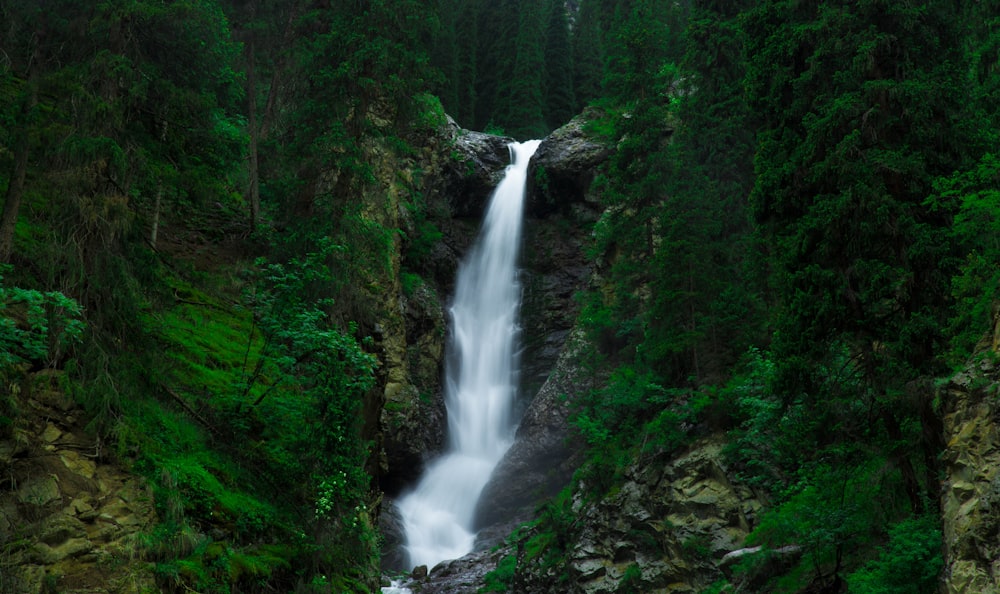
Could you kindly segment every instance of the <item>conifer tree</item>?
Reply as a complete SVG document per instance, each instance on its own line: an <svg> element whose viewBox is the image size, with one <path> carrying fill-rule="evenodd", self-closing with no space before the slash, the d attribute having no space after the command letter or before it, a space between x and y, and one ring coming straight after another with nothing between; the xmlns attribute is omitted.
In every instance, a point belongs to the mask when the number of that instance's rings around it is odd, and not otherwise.
<svg viewBox="0 0 1000 594"><path fill-rule="evenodd" d="M604 77L604 59L599 7L596 0L583 0L572 34L574 96L577 101L576 109L578 110L601 95L601 82Z"/></svg>
<svg viewBox="0 0 1000 594"><path fill-rule="evenodd" d="M576 101L574 93L572 55L569 26L565 6L563 0L552 0L549 9L549 16L545 34L545 79L543 83L545 91L545 105L544 114L548 129L556 128L568 121L576 113Z"/></svg>
<svg viewBox="0 0 1000 594"><path fill-rule="evenodd" d="M494 2L484 2L478 14L478 43L475 84L475 128L486 129L490 124L499 125L508 109L509 98L506 85L513 75L514 58L516 50L514 46L520 24L519 15L521 0L499 0Z"/></svg>
<svg viewBox="0 0 1000 594"><path fill-rule="evenodd" d="M748 76L751 107L762 123L756 161L757 179L752 198L753 212L768 252L779 309L774 350L779 366L779 386L787 398L815 398L814 405L822 408L831 388L823 380L834 359L845 354L865 389L851 392L865 399L889 443L888 454L899 470L913 511L921 511L924 494L935 492L936 484L920 485L907 448L900 415L907 413L899 400L907 380L938 369L936 356L949 300L948 282L954 270L956 253L947 235L953 213L927 205L935 179L968 165L982 146L970 126L962 22L955 3L930 0L906 4L877 0L861 2L798 2L778 0L759 3L744 18L750 58Z"/></svg>
<svg viewBox="0 0 1000 594"><path fill-rule="evenodd" d="M496 114L496 123L507 133L519 139L542 137L547 131L544 119L543 79L545 74L544 36L545 30L545 6L535 1L521 0L518 5L516 34L507 49L510 53L510 75L499 82L497 89L499 105Z"/></svg>

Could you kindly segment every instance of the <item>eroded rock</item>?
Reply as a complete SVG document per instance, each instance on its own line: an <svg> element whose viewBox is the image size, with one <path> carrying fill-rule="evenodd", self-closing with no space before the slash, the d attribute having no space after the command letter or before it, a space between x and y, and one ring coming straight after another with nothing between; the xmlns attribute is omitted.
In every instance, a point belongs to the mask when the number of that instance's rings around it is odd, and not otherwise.
<svg viewBox="0 0 1000 594"><path fill-rule="evenodd" d="M944 560L942 592L947 594L1000 593L1000 569L995 561L1000 557L1000 542L996 537L1000 529L1000 410L997 403L1000 371L988 358L970 365L965 371L954 376L942 395L944 436L947 446L943 455L945 478L942 484L941 504Z"/></svg>
<svg viewBox="0 0 1000 594"><path fill-rule="evenodd" d="M579 529L573 541L567 545L566 565L557 570L570 577L569 584L554 584L552 576L523 554L519 564L518 591L598 594L619 591L622 580L627 578L634 591L648 593L698 592L723 576L716 560L741 547L750 527L749 518L761 507L748 490L729 481L721 462L722 437L713 437L701 441L678 455L663 453L636 463L627 470L622 485L596 501L576 495L573 507Z"/></svg>
<svg viewBox="0 0 1000 594"><path fill-rule="evenodd" d="M93 436L87 435L79 423L83 411L73 408L70 400L57 391L58 377L56 372L47 370L26 381L36 389L23 391L18 427L7 440L0 440L0 450L20 452L5 462L5 473L11 480L0 484L0 540L6 543L7 562L3 566L2 585L10 592L37 592L55 589L64 592L132 591L155 591L155 580L148 564L138 559L129 540L154 522L153 501L142 480L97 456ZM122 583L122 576L128 576L128 584Z"/></svg>

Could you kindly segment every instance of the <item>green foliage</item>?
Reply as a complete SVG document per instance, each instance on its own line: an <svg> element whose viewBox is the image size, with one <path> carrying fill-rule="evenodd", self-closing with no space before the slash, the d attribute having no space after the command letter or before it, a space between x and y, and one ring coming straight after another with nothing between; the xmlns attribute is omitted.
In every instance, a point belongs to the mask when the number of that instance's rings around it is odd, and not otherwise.
<svg viewBox="0 0 1000 594"><path fill-rule="evenodd" d="M59 292L46 292L5 286L2 275L10 271L10 266L2 266L0 270L0 371L9 372L17 365L32 364L43 366L52 365L80 342L85 327L82 318L82 309L79 303Z"/></svg>
<svg viewBox="0 0 1000 594"><path fill-rule="evenodd" d="M575 114L578 107L574 91L573 69L573 53L570 37L570 29L566 12L565 3L560 0L554 0L549 3L548 11L549 15L545 29L545 44L544 49L545 77L543 81L544 95L544 116L548 129L554 129L569 121Z"/></svg>
<svg viewBox="0 0 1000 594"><path fill-rule="evenodd" d="M514 554L509 554L500 559L495 569L487 573L484 577L484 585L476 591L481 594L494 592L499 593L508 592L513 582L515 574L517 559Z"/></svg>
<svg viewBox="0 0 1000 594"><path fill-rule="evenodd" d="M602 25L597 3L592 0L582 2L572 34L573 68L573 78L574 92L578 109L601 97L601 82L604 76L604 54L601 31Z"/></svg>
<svg viewBox="0 0 1000 594"><path fill-rule="evenodd" d="M1000 160L996 155L986 154L974 168L937 180L934 193L926 202L936 210L956 212L951 228L952 237L967 255L951 283L952 295L956 299L948 329L951 337L951 350L947 360L955 367L963 365L982 336L990 330L997 302L1000 301L1000 267L996 264L1000 256L1000 194Z"/></svg>
<svg viewBox="0 0 1000 594"><path fill-rule="evenodd" d="M850 594L931 594L938 591L938 577L943 566L941 555L941 534L937 518L930 516L908 518L890 528L888 543L880 549L880 555L847 577Z"/></svg>
<svg viewBox="0 0 1000 594"><path fill-rule="evenodd" d="M424 195L420 192L414 191L405 204L411 218L413 233L406 235L403 254L404 264L412 269L417 269L427 261L433 249L441 239L443 234L434 221L437 214L430 212Z"/></svg>
<svg viewBox="0 0 1000 594"><path fill-rule="evenodd" d="M642 586L642 573L641 569L637 564L633 563L626 568L619 581L616 592L626 593L639 591Z"/></svg>

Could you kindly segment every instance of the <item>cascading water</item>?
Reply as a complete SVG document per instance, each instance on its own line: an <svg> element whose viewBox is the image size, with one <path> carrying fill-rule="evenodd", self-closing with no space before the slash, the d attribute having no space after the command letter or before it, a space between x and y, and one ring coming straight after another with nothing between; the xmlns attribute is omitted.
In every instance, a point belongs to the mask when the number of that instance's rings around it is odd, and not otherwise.
<svg viewBox="0 0 1000 594"><path fill-rule="evenodd" d="M518 252L528 163L541 141L534 140L510 145L512 162L494 193L477 242L459 268L451 314L453 326L449 347L451 355L446 366L446 405L448 413L449 451L430 465L416 489L399 501L399 508L405 528L411 567L425 565L430 568L441 561L461 557L472 550L475 537L471 530L476 503L492 471L512 442L512 411L516 387L514 357L520 299L520 287L516 278L516 261Z"/></svg>

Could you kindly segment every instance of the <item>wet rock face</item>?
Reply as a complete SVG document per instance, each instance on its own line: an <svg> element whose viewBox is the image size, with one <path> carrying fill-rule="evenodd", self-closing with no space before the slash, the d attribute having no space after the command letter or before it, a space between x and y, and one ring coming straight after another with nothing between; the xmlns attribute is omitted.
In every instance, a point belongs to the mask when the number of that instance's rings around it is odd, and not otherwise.
<svg viewBox="0 0 1000 594"><path fill-rule="evenodd" d="M392 573L409 570L407 566L408 558L404 548L405 542L405 531L402 518L393 500L385 497L380 508L378 530L383 539L382 547L381 568L384 572Z"/></svg>
<svg viewBox="0 0 1000 594"><path fill-rule="evenodd" d="M384 437L383 445L389 471L381 481L383 491L395 496L407 485L417 480L423 470L425 461L444 447L446 416L440 382L443 365L445 328L444 314L440 300L429 285L419 282L403 299L405 315L405 361L394 362L395 367L407 370L405 381L387 383L381 421Z"/></svg>
<svg viewBox="0 0 1000 594"><path fill-rule="evenodd" d="M408 588L416 594L476 594L484 584L484 576L496 568L499 560L511 553L510 548L502 546L496 549L478 550L460 559L445 561L437 565L428 572L423 566L414 570L409 579L402 581L401 586Z"/></svg>
<svg viewBox="0 0 1000 594"><path fill-rule="evenodd" d="M564 351L545 383L527 409L517 431L516 440L494 471L477 504L476 519L477 528L484 528L516 518L528 520L537 504L555 495L569 482L579 462L580 444L571 440L568 423L569 409L567 400L589 387L589 383L575 364L575 355L583 341L577 337Z"/></svg>
<svg viewBox="0 0 1000 594"><path fill-rule="evenodd" d="M440 190L448 197L451 215L458 218L470 218L477 221L481 220L490 195L503 177L506 167L510 162L510 153L507 145L515 139L462 129L449 117L444 133L452 149L447 157L440 177L444 183Z"/></svg>
<svg viewBox="0 0 1000 594"><path fill-rule="evenodd" d="M996 536L1000 531L1000 407L997 402L997 387L1000 383L1000 369L987 358L953 377L941 400L945 407L943 412L944 438L947 446L942 457L945 473L941 497L944 561L942 592L949 594L1000 593L1000 574L996 561L1000 556L1000 541ZM993 353L998 352L994 340ZM997 329L1000 338L1000 324Z"/></svg>

